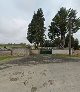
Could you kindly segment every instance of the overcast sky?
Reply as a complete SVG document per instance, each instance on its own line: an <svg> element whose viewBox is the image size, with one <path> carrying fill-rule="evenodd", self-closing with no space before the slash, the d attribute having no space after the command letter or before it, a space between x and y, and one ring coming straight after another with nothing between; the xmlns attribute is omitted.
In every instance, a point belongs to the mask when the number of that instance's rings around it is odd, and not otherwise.
<svg viewBox="0 0 80 92"><path fill-rule="evenodd" d="M45 21L45 25L48 29L48 25L49 26L52 19L60 8L62 7L66 7L67 9L72 8L76 10L77 10L78 14L77 15L79 18L80 14L80 0L0 0L0 43L21 43L21 42L29 44L29 43L26 38L27 31L28 25L30 22L32 18L34 11L37 11L38 8L42 8L44 13ZM78 38L80 42L80 32L78 31L75 35L74 33L75 38ZM46 33L47 35L47 32Z"/></svg>

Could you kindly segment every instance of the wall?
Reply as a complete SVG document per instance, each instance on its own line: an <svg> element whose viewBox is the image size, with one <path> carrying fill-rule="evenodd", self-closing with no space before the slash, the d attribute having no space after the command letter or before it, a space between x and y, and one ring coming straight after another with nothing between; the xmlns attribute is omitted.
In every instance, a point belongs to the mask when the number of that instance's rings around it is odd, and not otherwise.
<svg viewBox="0 0 80 92"><path fill-rule="evenodd" d="M58 49L56 50L52 49L52 54L69 54L69 50L62 50ZM36 55L40 54L40 50L30 50L30 54ZM71 51L71 55L73 53L72 49Z"/></svg>
<svg viewBox="0 0 80 92"><path fill-rule="evenodd" d="M80 55L80 50L74 50L73 53L73 55Z"/></svg>
<svg viewBox="0 0 80 92"><path fill-rule="evenodd" d="M36 50L32 49L30 51L31 56L32 54L35 55L40 54L40 50Z"/></svg>
<svg viewBox="0 0 80 92"><path fill-rule="evenodd" d="M30 53L29 49L25 48L21 48L17 47L18 48L12 48L12 55L15 56L28 56Z"/></svg>
<svg viewBox="0 0 80 92"><path fill-rule="evenodd" d="M6 49L0 50L0 55L7 55L20 56L28 56L30 54L30 50L28 48L24 48L16 47L14 48L13 48L10 50Z"/></svg>
<svg viewBox="0 0 80 92"><path fill-rule="evenodd" d="M53 50L52 48L52 54L69 54L69 50ZM72 55L72 51L71 49L71 53Z"/></svg>
<svg viewBox="0 0 80 92"><path fill-rule="evenodd" d="M0 50L0 55L11 55L11 51L9 50Z"/></svg>
<svg viewBox="0 0 80 92"><path fill-rule="evenodd" d="M16 47L18 48L12 48L12 50L0 50L0 55L7 55L20 56L27 56L31 54L36 55L40 54L40 50L31 50L27 48L22 48ZM52 54L69 54L69 50L61 50L57 49L57 50L52 49ZM70 52L74 55L79 54L80 54L80 50L75 50L73 51Z"/></svg>

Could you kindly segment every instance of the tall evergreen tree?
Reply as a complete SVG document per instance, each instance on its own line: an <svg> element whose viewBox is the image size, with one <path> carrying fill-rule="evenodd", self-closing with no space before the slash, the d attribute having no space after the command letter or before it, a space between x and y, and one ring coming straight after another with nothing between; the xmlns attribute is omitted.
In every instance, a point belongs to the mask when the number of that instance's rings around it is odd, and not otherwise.
<svg viewBox="0 0 80 92"><path fill-rule="evenodd" d="M74 10L70 8L70 9L66 11L68 11L67 22L67 27L68 33L70 29L71 30L71 34L76 33L80 28L80 17L78 18L77 19L77 14L76 10Z"/></svg>
<svg viewBox="0 0 80 92"><path fill-rule="evenodd" d="M60 8L60 12L59 10L58 12L52 20L51 25L50 27L49 25L49 34L48 34L50 39L53 40L51 38L59 37L60 35L61 39L61 43L64 48L65 43L65 39L64 41L65 37L66 32L67 34L67 29L66 24L67 26L67 22L66 19L67 21L67 16L68 14L66 8L62 8L64 7Z"/></svg>
<svg viewBox="0 0 80 92"><path fill-rule="evenodd" d="M28 29L27 38L30 43L34 43L37 48L38 48L39 43L40 45L44 43L43 42L45 38L45 33L44 35L45 31L44 22L45 20L42 9L40 9L42 8L38 9L37 13L34 13L33 18L31 22L28 27Z"/></svg>
<svg viewBox="0 0 80 92"><path fill-rule="evenodd" d="M48 35L51 40L53 40L57 37L60 37L61 39L61 43L63 48L64 48L65 42L65 34L69 32L70 28L71 30L71 34L76 33L80 28L80 18L77 18L77 14L75 10L72 9L66 10L67 9L63 7L59 9L61 10L59 11L58 12L52 20L51 25L49 27L49 31Z"/></svg>

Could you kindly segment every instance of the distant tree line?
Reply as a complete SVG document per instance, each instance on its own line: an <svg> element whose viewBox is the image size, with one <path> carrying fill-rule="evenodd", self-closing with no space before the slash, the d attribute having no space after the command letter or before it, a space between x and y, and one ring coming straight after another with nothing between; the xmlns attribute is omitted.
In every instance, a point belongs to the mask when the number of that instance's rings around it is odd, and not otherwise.
<svg viewBox="0 0 80 92"><path fill-rule="evenodd" d="M60 42L61 44L61 39L60 38L56 38L54 42L53 42L50 40L45 40L45 41L41 47L54 47L61 48ZM80 45L79 47L79 43L78 39L74 39L74 38L71 34L71 48L75 49L73 50L79 49ZM68 34L65 38L65 43L64 47L67 48L69 47L69 36Z"/></svg>
<svg viewBox="0 0 80 92"><path fill-rule="evenodd" d="M78 45L79 44L78 39L74 39L73 34L77 32L80 28L80 18L77 17L77 13L76 10L71 9L71 8L67 10L66 8L62 7L57 13L52 20L51 24L49 26L48 30L48 34L49 40L46 40L46 36L45 34L46 28L44 24L45 20L43 12L41 8L39 9L38 10L35 14L35 11L34 14L32 18L31 22L28 26L27 38L30 43L32 44L32 43L34 44L36 49L38 49L38 46L45 47L57 47L61 48L68 47L69 45L69 29L71 32L71 47L75 49L78 49L79 48Z"/></svg>

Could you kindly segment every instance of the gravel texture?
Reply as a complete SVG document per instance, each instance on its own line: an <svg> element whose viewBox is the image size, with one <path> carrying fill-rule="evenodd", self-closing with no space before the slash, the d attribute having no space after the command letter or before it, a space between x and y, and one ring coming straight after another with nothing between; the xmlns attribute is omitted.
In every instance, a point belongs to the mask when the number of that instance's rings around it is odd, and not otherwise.
<svg viewBox="0 0 80 92"><path fill-rule="evenodd" d="M79 59L66 59L56 58L49 55L41 55L39 56L31 56L20 59L15 60L7 63L5 64L1 64L0 67L0 92L80 92L80 64Z"/></svg>

